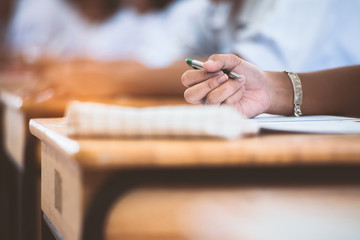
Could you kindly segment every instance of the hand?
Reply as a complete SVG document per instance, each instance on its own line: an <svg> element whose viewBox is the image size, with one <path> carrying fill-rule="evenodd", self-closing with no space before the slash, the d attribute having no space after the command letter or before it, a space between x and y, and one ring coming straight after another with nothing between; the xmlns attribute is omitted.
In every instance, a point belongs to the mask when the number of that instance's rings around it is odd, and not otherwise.
<svg viewBox="0 0 360 240"><path fill-rule="evenodd" d="M49 87L53 88L57 96L76 97L111 97L116 96L125 92L125 87L119 87L119 85L126 85L126 77L134 71L139 69L141 65L136 62L102 62L86 60L76 60L68 62L59 62L50 66L43 71L42 70L41 76L42 80L49 83Z"/></svg>
<svg viewBox="0 0 360 240"><path fill-rule="evenodd" d="M67 62L55 64L42 72L42 80L48 82L56 93L57 96L65 96L69 97L74 96L78 97L89 96L98 96L109 95L114 94L114 90L106 83L109 77L107 74L106 68L101 64L94 63L90 62L84 62L70 61L72 62Z"/></svg>
<svg viewBox="0 0 360 240"><path fill-rule="evenodd" d="M269 87L269 81L265 72L260 70L256 67L248 62L234 55L227 54L225 55L216 54L211 56L208 61L204 63L204 70L190 70L185 72L182 77L182 84L189 88L184 93L185 100L193 104L213 104L218 105L225 104L232 105L242 114L247 117L253 117L257 115L268 111L270 107L271 99ZM220 70L227 69L241 75L242 79L241 81L227 78L229 77Z"/></svg>

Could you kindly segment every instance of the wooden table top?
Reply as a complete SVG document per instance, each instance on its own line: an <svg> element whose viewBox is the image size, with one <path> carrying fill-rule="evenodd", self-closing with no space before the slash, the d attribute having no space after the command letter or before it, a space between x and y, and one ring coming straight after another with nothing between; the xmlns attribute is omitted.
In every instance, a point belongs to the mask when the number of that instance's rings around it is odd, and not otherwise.
<svg viewBox="0 0 360 240"><path fill-rule="evenodd" d="M64 154L73 158L85 168L109 168L113 169L149 167L153 168L172 167L191 167L202 166L206 167L227 166L286 166L309 165L360 165L360 135L333 135L311 134L291 134L267 133L252 137L248 137L236 140L201 139L149 138L128 139L84 138L74 138L66 136L66 120L62 118L54 118L52 119L31 119L30 124L30 131L43 142Z"/></svg>

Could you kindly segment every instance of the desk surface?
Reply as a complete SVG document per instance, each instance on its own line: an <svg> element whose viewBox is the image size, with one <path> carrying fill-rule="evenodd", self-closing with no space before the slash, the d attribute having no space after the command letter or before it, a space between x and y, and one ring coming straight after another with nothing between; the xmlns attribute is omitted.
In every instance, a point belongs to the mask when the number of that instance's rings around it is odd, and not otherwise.
<svg viewBox="0 0 360 240"><path fill-rule="evenodd" d="M360 135L332 135L298 134L262 134L258 136L229 141L212 139L145 139L85 139L73 138L66 136L66 122L64 118L56 118L52 119L35 119L30 122L30 131L41 140L59 151L76 159L79 164L86 168L104 168L169 167L214 166L270 166L323 165L360 165Z"/></svg>

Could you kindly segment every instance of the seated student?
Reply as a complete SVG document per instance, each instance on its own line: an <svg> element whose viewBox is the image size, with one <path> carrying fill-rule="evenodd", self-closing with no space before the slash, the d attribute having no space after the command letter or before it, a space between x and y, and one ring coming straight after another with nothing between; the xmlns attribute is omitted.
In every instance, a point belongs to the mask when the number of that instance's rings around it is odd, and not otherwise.
<svg viewBox="0 0 360 240"><path fill-rule="evenodd" d="M191 5L202 1L188 1L189 5L184 4L179 0L179 7L174 9L182 9L172 16L182 16L179 12L186 12L190 9L194 11L193 17L172 18L176 22L181 22L181 28L170 24L168 28L173 30L178 47L182 56L206 58L215 52L236 54L264 69L278 70L289 69L296 71L306 71L323 69L348 65L360 64L360 51L358 42L359 36L358 31L354 31L360 22L356 20L360 15L355 13L359 6L358 2L348 1L343 3L333 0L319 1L315 2L308 0L260 0L226 1L214 0L203 8L198 5ZM129 61L114 61L109 64L95 62L83 64L80 63L56 66L46 70L42 77L48 79L58 89L62 88L64 92L79 94L97 94L101 93L105 95L130 94L182 95L184 88L178 80L187 67L183 61L176 61L168 56L163 56L156 50L164 46L161 42L153 45L144 45L152 57L145 57L148 61L139 62L135 57ZM335 19L346 19L346 26L340 26L344 23ZM338 29L339 34L334 34L333 29ZM144 57L146 51L141 51L140 55ZM307 18L303 17L303 12L307 12ZM98 81L101 81L101 89L99 89ZM74 80L65 82L64 78ZM110 47L111 52L117 53Z"/></svg>
<svg viewBox="0 0 360 240"><path fill-rule="evenodd" d="M77 96L81 95L92 96L110 96L122 94L164 94L169 95L176 94L181 96L183 89L181 85L177 80L184 70L183 60L185 56L179 36L186 35L193 35L189 27L208 3L204 0L193 1L189 0L144 0L140 1L94 0L90 1L80 0L19 0L14 18L11 23L8 38L11 44L14 55L22 55L25 59L37 71L39 81L34 89L25 91L32 95L51 89L57 95ZM171 65L181 58L181 63Z"/></svg>
<svg viewBox="0 0 360 240"><path fill-rule="evenodd" d="M90 59L98 61L108 61L131 60L139 62L149 67L159 67L166 66L183 56L182 49L177 38L178 31L185 31L190 22L202 9L205 0L193 2L189 0L144 0L140 1L116 0L20 0L17 6L15 15L11 23L8 38L15 55L22 55L31 62L42 58L61 59ZM180 15L184 19L179 19Z"/></svg>
<svg viewBox="0 0 360 240"><path fill-rule="evenodd" d="M253 63L263 69L277 71L288 69L295 71L313 71L350 65L360 64L360 30L360 1L352 1L322 0L318 1L306 0L213 0L213 3L205 13L200 21L195 23L198 29L197 34L187 38L188 46L192 46L189 52L190 57L202 54L207 57L214 53L220 53L225 54L230 53L235 54Z"/></svg>
<svg viewBox="0 0 360 240"><path fill-rule="evenodd" d="M185 98L189 103L198 104L213 104L217 105L228 104L233 106L246 117L253 117L262 113L267 113L285 115L294 115L294 94L293 85L287 73L283 72L277 72L263 71L252 64L234 55L229 54L225 55L218 54L212 56L204 64L204 70L190 70L185 72L182 77L181 81L188 88L185 92ZM313 72L303 73L298 74L302 86L303 92L302 104L300 108L304 115L313 114L332 114L339 115L360 116L360 65L350 66ZM228 75L224 74L220 69L226 69L242 75L242 80L229 79ZM296 93L301 91L297 88Z"/></svg>

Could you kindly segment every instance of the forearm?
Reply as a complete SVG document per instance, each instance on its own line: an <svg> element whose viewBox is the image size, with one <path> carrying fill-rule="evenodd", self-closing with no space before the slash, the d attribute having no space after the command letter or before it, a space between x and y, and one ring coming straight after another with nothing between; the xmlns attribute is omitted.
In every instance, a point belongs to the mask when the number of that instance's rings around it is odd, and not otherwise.
<svg viewBox="0 0 360 240"><path fill-rule="evenodd" d="M304 94L303 104L302 108L305 114L332 114L339 115L360 116L360 66L349 66L351 67L346 67L322 71L310 73L298 74L302 82Z"/></svg>
<svg viewBox="0 0 360 240"><path fill-rule="evenodd" d="M321 114L347 115L352 116L360 116L360 66L352 66L309 73L302 73L298 74L301 80L303 91L303 102L301 106L301 109L304 115ZM293 115L293 89L289 78L286 73L275 72L266 72L270 85L272 100L271 107L268 112L274 114Z"/></svg>
<svg viewBox="0 0 360 240"><path fill-rule="evenodd" d="M268 89L271 103L267 113L273 114L286 115L291 115L294 113L293 96L292 84L287 74L282 72L265 72L265 75L268 80L268 85L266 88Z"/></svg>
<svg viewBox="0 0 360 240"><path fill-rule="evenodd" d="M140 96L175 96L182 97L185 89L181 84L180 78L186 68L186 64L182 63L177 63L167 68L159 69L150 69L136 62L125 62L105 63L86 61L73 62L53 65L49 70L44 72L44 78L56 84L54 86L57 92L58 91L68 95L83 96L115 96L119 95Z"/></svg>
<svg viewBox="0 0 360 240"><path fill-rule="evenodd" d="M128 93L134 95L145 95L168 96L177 96L182 97L184 93L185 87L181 83L180 79L183 73L188 69L186 64L183 62L177 62L166 68L152 69L147 68L144 66L138 66L134 68L122 69L119 70L117 75L119 76L118 80L116 83L120 92Z"/></svg>

